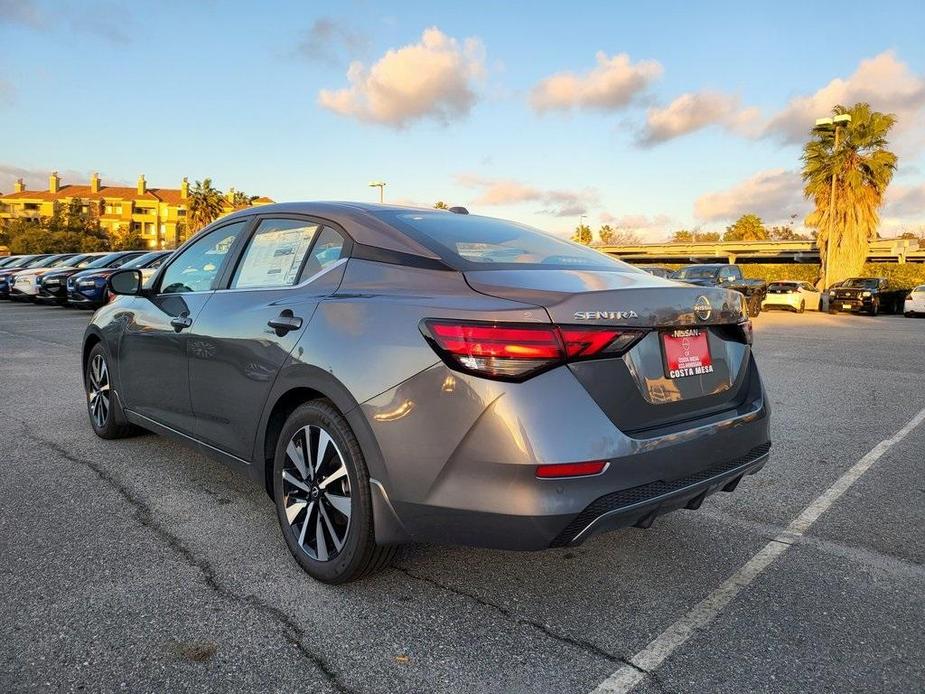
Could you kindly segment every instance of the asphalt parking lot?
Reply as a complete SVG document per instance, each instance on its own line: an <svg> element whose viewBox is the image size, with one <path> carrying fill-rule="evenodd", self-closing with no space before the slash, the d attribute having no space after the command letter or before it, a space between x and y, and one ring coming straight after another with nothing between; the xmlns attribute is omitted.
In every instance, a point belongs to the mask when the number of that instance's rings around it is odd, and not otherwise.
<svg viewBox="0 0 925 694"><path fill-rule="evenodd" d="M153 434L109 443L94 437L85 416L78 354L88 312L2 302L0 306L0 596L0 691L101 691L564 692L619 691L626 674L640 692L915 691L925 679L925 422L912 420L925 408L925 321L886 316L762 314L756 321L755 349L774 407L772 460L733 493L712 496L699 511L681 511L659 519L651 530L630 529L595 537L582 546L531 554L434 546L403 548L392 567L371 579L337 588L312 582L292 560L280 536L272 504L263 491L213 461ZM790 525L809 508L814 524Z"/></svg>

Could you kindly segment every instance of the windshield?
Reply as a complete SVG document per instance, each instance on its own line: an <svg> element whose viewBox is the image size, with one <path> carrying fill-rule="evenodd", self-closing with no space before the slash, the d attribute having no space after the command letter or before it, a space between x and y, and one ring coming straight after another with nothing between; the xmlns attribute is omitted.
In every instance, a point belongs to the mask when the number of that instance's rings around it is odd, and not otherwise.
<svg viewBox="0 0 925 694"><path fill-rule="evenodd" d="M19 259L15 257L8 257L6 258L0 259L0 268L6 267L11 265Z"/></svg>
<svg viewBox="0 0 925 694"><path fill-rule="evenodd" d="M87 269L91 269L115 267L116 262L123 254L120 252L107 254L101 257L87 265Z"/></svg>
<svg viewBox="0 0 925 694"><path fill-rule="evenodd" d="M793 289L798 287L798 283L794 282L774 282L769 285L768 289Z"/></svg>
<svg viewBox="0 0 925 694"><path fill-rule="evenodd" d="M72 262L76 256L75 254L71 254L64 257L57 258L45 266L51 268L71 265Z"/></svg>
<svg viewBox="0 0 925 694"><path fill-rule="evenodd" d="M843 282L842 287L855 288L876 289L879 285L879 279L861 278L852 278Z"/></svg>
<svg viewBox="0 0 925 694"><path fill-rule="evenodd" d="M36 268L56 267L62 264L72 256L68 256L65 258L53 255L44 258L37 262L30 265L29 267Z"/></svg>
<svg viewBox="0 0 925 694"><path fill-rule="evenodd" d="M29 256L25 258L20 262L11 265L10 267L23 268L41 267L41 264L48 259L48 255L40 255L38 256Z"/></svg>
<svg viewBox="0 0 925 694"><path fill-rule="evenodd" d="M385 210L374 212L376 216L437 253L443 260L456 269L494 269L531 268L554 269L596 269L634 273L641 271L611 257L591 249L553 236L522 224L494 218L472 215L461 215L438 210L430 211Z"/></svg>
<svg viewBox="0 0 925 694"><path fill-rule="evenodd" d="M121 267L128 268L144 268L147 264L152 262L162 255L162 252L158 251L156 252L147 253L135 258L129 260L131 261L126 263Z"/></svg>
<svg viewBox="0 0 925 694"><path fill-rule="evenodd" d="M914 294L915 293L925 293L925 285L920 285L912 290Z"/></svg>
<svg viewBox="0 0 925 694"><path fill-rule="evenodd" d="M692 266L692 267L683 268L677 271L673 274L673 278L680 279L708 279L712 278L718 273L718 268Z"/></svg>
<svg viewBox="0 0 925 694"><path fill-rule="evenodd" d="M92 263L100 257L98 254L88 254L83 256L78 260L72 259L72 266L79 269L83 269L89 267L91 263Z"/></svg>

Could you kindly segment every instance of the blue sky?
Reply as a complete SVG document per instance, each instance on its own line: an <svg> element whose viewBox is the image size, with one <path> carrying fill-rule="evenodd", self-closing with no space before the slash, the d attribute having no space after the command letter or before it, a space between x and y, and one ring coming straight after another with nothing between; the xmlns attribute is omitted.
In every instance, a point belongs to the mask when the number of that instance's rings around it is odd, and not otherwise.
<svg viewBox="0 0 925 694"><path fill-rule="evenodd" d="M900 114L894 145L902 160L884 212L885 230L925 227L925 126L925 65L923 3L754 3L465 3L310 3L181 2L139 3L0 0L0 128L5 134L0 160L0 192L22 174L30 185L43 185L50 169L60 170L68 183L99 169L105 181L133 182L142 171L152 186L176 187L183 175L279 199L376 199L370 179L386 180L386 201L431 204L438 199L565 233L585 214L594 228L603 221L654 240L677 228L720 229L740 213L755 211L772 223L806 211L799 192L799 139L816 115L824 115L838 99L867 98L875 107Z"/></svg>

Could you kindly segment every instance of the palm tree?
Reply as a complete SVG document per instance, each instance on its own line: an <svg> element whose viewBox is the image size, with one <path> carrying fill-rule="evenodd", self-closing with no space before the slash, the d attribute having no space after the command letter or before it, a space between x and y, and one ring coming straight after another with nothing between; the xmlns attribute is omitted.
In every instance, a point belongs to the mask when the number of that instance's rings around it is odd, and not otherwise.
<svg viewBox="0 0 925 694"><path fill-rule="evenodd" d="M221 191L213 187L211 178L206 178L202 181L195 181L195 185L189 192L187 220L187 229L190 234L194 234L220 216L224 211L225 199Z"/></svg>
<svg viewBox="0 0 925 694"><path fill-rule="evenodd" d="M253 202L260 196L249 195L241 191L234 190L231 196L230 202L235 210L241 209L252 206Z"/></svg>
<svg viewBox="0 0 925 694"><path fill-rule="evenodd" d="M835 115L850 114L851 123L843 127L837 149L834 132L814 130L812 139L804 146L802 175L805 196L814 202L816 208L805 218L806 225L818 230L817 244L825 273L830 284L860 273L867 256L869 239L876 237L883 197L896 169L897 157L887 149L887 136L896 121L896 115L873 111L868 103L859 103L849 108L839 105L832 110ZM831 256L827 257L827 241Z"/></svg>

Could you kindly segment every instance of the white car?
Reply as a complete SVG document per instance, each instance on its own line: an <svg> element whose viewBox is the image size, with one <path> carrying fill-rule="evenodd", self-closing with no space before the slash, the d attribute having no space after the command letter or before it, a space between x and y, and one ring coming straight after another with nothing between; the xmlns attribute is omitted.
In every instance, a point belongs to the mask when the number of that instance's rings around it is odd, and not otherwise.
<svg viewBox="0 0 925 694"><path fill-rule="evenodd" d="M19 271L10 278L10 299L33 300L38 293L39 287L38 282L42 275L55 270L59 270L71 267L76 267L87 258L88 254L70 253L61 257L47 265Z"/></svg>
<svg viewBox="0 0 925 694"><path fill-rule="evenodd" d="M910 317L917 315L925 315L925 285L921 285L914 288L905 299L904 304L903 312L905 316Z"/></svg>
<svg viewBox="0 0 925 694"><path fill-rule="evenodd" d="M819 310L821 301L821 293L809 282L790 280L783 280L769 283L766 297L762 303L762 309L786 309L801 313L805 310Z"/></svg>

